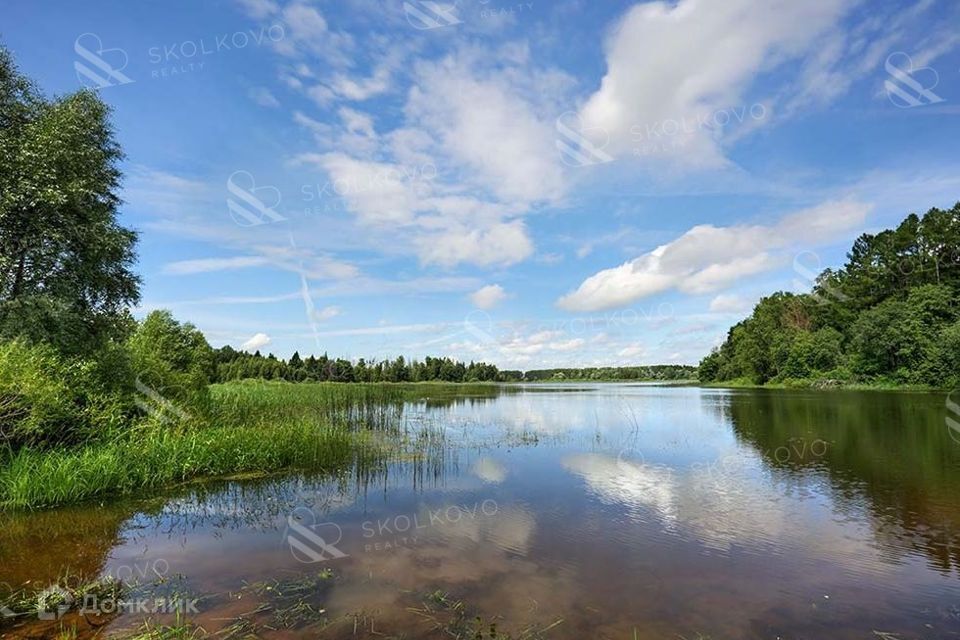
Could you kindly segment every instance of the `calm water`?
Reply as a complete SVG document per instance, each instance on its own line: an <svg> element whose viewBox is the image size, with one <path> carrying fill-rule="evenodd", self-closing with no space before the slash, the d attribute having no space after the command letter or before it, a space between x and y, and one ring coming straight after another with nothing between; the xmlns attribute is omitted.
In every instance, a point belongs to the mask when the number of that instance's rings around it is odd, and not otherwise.
<svg viewBox="0 0 960 640"><path fill-rule="evenodd" d="M193 619L209 632L231 639L250 631L272 637L453 637L438 627L443 605L429 605L429 594L442 590L466 612L517 636L550 626L547 638L838 638L960 638L960 448L946 426L943 395L864 392L735 391L677 387L572 384L534 387L493 398L406 406L409 423L440 425L445 438L426 458L398 462L371 478L346 472L335 478L280 477L195 487L170 496L4 518L0 535L0 583L48 582L65 573L163 576L154 583L202 596ZM108 619L107 634L136 628L143 617L129 614ZM311 613L277 619L293 590ZM300 591L284 585L325 569L334 575ZM50 623L9 630L7 636L52 633Z"/></svg>

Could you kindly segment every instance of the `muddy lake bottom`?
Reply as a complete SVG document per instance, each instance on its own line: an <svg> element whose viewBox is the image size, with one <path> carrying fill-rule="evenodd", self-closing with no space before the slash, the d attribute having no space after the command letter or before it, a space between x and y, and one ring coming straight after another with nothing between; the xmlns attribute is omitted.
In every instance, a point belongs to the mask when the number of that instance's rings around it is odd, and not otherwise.
<svg viewBox="0 0 960 640"><path fill-rule="evenodd" d="M439 429L441 444L422 457L398 459L374 474L345 469L321 475L285 475L191 485L171 493L41 512L0 515L0 582L15 587L52 584L66 576L112 576L131 585L118 612L114 603L82 616L74 611L0 626L2 638L124 636L144 626L187 622L205 636L221 638L556 638L560 639L733 638L960 638L960 446L947 426L943 395L923 393L704 389L690 386L570 383L527 387L492 397L409 403L403 407L404 421Z"/></svg>

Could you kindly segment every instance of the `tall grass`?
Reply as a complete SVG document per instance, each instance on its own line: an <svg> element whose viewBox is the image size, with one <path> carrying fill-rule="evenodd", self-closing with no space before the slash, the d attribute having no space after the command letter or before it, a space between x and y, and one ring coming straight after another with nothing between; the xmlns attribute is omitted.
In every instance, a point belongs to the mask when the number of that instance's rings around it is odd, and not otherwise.
<svg viewBox="0 0 960 640"><path fill-rule="evenodd" d="M65 451L40 451L25 449L13 455L0 473L0 506L7 508L35 508L56 506L108 495L121 495L173 485L198 477L212 477L254 472L268 472L284 469L337 469L350 466L360 459L375 456L377 447L359 435L341 427L322 427L312 422L279 423L268 430L256 427L219 427L201 428L179 433L157 425L141 428L136 435Z"/></svg>
<svg viewBox="0 0 960 640"><path fill-rule="evenodd" d="M79 447L56 449L25 448L15 451L0 452L0 509L47 508L98 498L150 492L194 479L294 470L334 472L354 467L359 475L381 468L391 455L402 452L404 460L442 459L443 442L422 429L412 434L403 420L405 402L450 402L463 397L492 397L501 392L497 385L298 383L246 381L211 386L209 405L198 411L195 407L185 407L192 417L179 424L155 416Z"/></svg>
<svg viewBox="0 0 960 640"><path fill-rule="evenodd" d="M196 478L229 476L244 473L265 473L283 470L340 470L356 465L367 467L381 463L387 452L387 442L379 433L399 433L402 404L400 389L353 388L346 385L241 384L218 385L212 389L213 401L207 415L184 426L149 418L122 433L76 448L45 450L26 448L0 456L0 508L46 508L112 495L126 495L171 486Z"/></svg>

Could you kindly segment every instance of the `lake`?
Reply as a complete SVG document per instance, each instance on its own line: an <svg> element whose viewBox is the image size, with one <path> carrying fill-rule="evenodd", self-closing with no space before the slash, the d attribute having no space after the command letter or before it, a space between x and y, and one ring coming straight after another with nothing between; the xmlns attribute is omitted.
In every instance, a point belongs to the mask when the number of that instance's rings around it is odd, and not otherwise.
<svg viewBox="0 0 960 640"><path fill-rule="evenodd" d="M338 470L322 476L280 476L189 485L171 493L46 512L0 516L0 584L46 584L66 575L113 575L135 585L134 594L184 604L187 617L218 638L270 637L377 638L594 638L782 638L960 638L960 446L948 428L943 394L834 391L726 390L683 386L566 383L524 386L499 395L407 404L403 415L413 437L429 437L421 455L405 455L376 470ZM66 624L76 625L80 636L135 631L149 613L128 606L123 613L86 620L74 615L7 628L4 637L48 637Z"/></svg>

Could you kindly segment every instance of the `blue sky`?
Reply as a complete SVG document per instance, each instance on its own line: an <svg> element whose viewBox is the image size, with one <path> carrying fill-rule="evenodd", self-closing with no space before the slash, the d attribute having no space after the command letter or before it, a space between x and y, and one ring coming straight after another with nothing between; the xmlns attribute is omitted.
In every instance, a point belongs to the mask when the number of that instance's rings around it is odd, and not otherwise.
<svg viewBox="0 0 960 640"><path fill-rule="evenodd" d="M161 307L197 325L215 346L373 358L434 355L490 361L507 368L697 362L766 292L810 289L810 274L839 264L854 237L892 225L908 214L960 201L956 144L960 136L960 7L953 1L747 0L657 2L461 0L455 4L408 0L236 0L145 2L5 0L0 35L23 69L52 94L93 86L113 108L117 136L126 153L122 221L141 232L138 266L145 282L139 315Z"/></svg>

